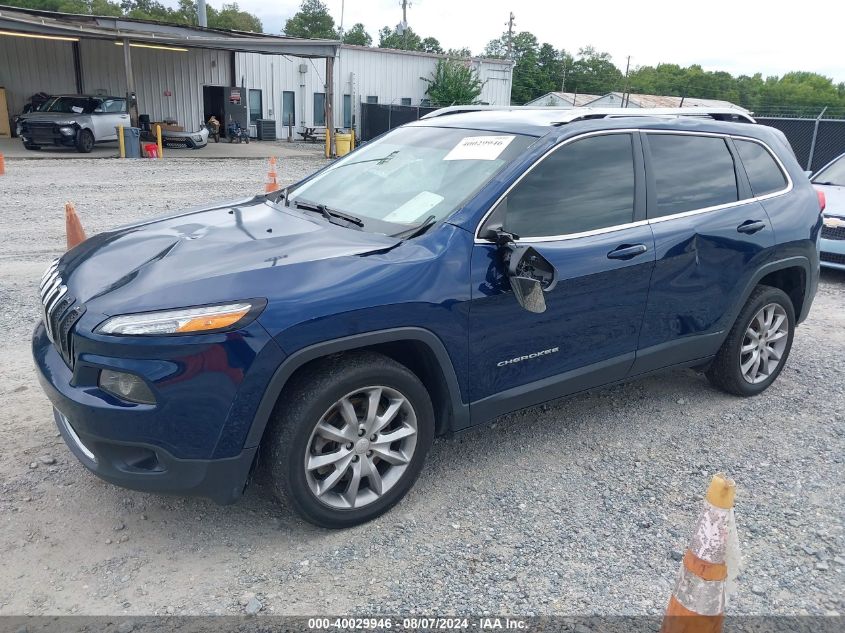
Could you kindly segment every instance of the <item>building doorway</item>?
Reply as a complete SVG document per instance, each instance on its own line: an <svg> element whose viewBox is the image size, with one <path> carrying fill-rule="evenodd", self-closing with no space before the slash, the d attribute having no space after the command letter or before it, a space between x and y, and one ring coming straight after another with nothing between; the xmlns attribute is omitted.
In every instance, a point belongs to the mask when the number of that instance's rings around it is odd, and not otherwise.
<svg viewBox="0 0 845 633"><path fill-rule="evenodd" d="M221 86L203 86L203 107L204 117L203 122L207 123L210 117L214 116L220 124L220 130L221 136L225 136L226 129L225 120L225 88Z"/></svg>

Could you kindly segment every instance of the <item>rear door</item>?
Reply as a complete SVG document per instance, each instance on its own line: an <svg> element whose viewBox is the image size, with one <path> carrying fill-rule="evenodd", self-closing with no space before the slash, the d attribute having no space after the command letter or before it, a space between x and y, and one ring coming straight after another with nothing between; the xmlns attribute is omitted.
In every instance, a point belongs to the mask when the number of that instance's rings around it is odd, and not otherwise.
<svg viewBox="0 0 845 633"><path fill-rule="evenodd" d="M656 260L640 340L634 374L710 356L718 350L725 329L730 327L743 299L742 294L754 271L761 265L774 241L774 233L765 209L753 195L733 140L727 136L699 133L644 131L642 135L648 181L648 217L654 235Z"/></svg>
<svg viewBox="0 0 845 633"><path fill-rule="evenodd" d="M520 236L516 244L528 244L556 268L558 284L545 293L546 311L538 314L520 307L504 274L501 248L477 237L472 256L472 300L470 308L470 398L474 423L496 415L625 377L633 363L654 261L652 233L645 220L645 187L642 155L637 132L622 131L585 136L561 145L537 162L506 194L480 228L502 224L506 230Z"/></svg>

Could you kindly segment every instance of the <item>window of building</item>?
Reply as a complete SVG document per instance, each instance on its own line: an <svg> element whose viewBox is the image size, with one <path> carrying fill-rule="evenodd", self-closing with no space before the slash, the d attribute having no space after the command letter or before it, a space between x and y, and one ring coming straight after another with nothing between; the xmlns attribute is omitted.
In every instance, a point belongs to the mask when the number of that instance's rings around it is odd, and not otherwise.
<svg viewBox="0 0 845 633"><path fill-rule="evenodd" d="M250 89L248 92L248 99L249 117L250 121L255 121L262 118L262 91L258 89Z"/></svg>
<svg viewBox="0 0 845 633"><path fill-rule="evenodd" d="M659 217L738 201L738 192L733 158L724 139L718 137L666 134L647 134L652 159L651 166L656 184L656 209L649 209L649 217Z"/></svg>
<svg viewBox="0 0 845 633"><path fill-rule="evenodd" d="M735 139L734 142L740 156L751 186L752 192L756 197L783 189L787 183L785 176L768 150L758 143Z"/></svg>
<svg viewBox="0 0 845 633"><path fill-rule="evenodd" d="M314 113L313 118L315 126L326 126L325 109L325 93L319 92L314 92L314 100L313 109Z"/></svg>
<svg viewBox="0 0 845 633"><path fill-rule="evenodd" d="M410 106L412 102L411 98L401 98L401 105L406 106Z"/></svg>
<svg viewBox="0 0 845 633"><path fill-rule="evenodd" d="M366 98L366 102L369 103L377 104L378 102L378 96L367 96Z"/></svg>
<svg viewBox="0 0 845 633"><path fill-rule="evenodd" d="M295 92L291 91L283 91L282 96L282 124L285 126L293 126L296 124L295 105Z"/></svg>
<svg viewBox="0 0 845 633"><path fill-rule="evenodd" d="M505 225L507 230L521 237L531 237L565 235L625 224L633 221L635 180L631 134L622 133L590 137L565 145L551 154L529 172L506 197Z"/></svg>
<svg viewBox="0 0 845 633"><path fill-rule="evenodd" d="M352 104L351 95L345 94L343 97L343 128L352 128Z"/></svg>

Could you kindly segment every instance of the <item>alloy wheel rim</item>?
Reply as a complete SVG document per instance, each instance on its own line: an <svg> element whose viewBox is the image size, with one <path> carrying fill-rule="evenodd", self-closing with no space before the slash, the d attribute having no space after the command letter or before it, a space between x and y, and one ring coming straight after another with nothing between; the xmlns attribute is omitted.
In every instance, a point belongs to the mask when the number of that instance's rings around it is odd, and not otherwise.
<svg viewBox="0 0 845 633"><path fill-rule="evenodd" d="M377 501L396 485L408 468L416 448L418 427L416 414L408 399L396 389L384 386L370 386L348 393L329 407L314 427L307 445L304 462L306 478L310 490L321 503L336 509L357 509Z"/></svg>
<svg viewBox="0 0 845 633"><path fill-rule="evenodd" d="M751 384L758 384L768 379L778 368L782 360L787 344L789 332L789 321L785 310L780 304L771 303L762 307L751 320L745 333L740 350L740 370L744 379Z"/></svg>

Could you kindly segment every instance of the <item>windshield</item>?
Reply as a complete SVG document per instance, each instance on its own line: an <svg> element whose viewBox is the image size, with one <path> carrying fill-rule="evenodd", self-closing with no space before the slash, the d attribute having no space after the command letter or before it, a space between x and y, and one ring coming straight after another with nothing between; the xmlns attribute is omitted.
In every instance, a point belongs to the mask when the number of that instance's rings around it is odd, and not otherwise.
<svg viewBox="0 0 845 633"><path fill-rule="evenodd" d="M99 104L99 101L88 97L77 97L64 96L52 98L42 105L39 111L44 112L49 112L73 114L91 114Z"/></svg>
<svg viewBox="0 0 845 633"><path fill-rule="evenodd" d="M813 178L812 182L816 184L828 185L845 186L845 155L841 156L821 171Z"/></svg>
<svg viewBox="0 0 845 633"><path fill-rule="evenodd" d="M316 204L360 218L369 230L389 233L393 225L414 225L431 217L435 220L443 219L455 211L506 165L515 159L536 138L519 135L460 129L428 127L402 127L370 143L337 162L314 178L289 192L289 205L295 206L296 202ZM381 222L388 223L386 227L378 228Z"/></svg>

